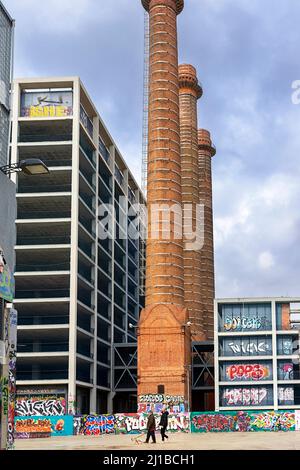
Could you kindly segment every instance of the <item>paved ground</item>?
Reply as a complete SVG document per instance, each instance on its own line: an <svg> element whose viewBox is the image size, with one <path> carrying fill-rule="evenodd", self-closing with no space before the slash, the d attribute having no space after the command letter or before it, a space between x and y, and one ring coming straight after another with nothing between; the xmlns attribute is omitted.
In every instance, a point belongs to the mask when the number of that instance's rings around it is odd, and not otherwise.
<svg viewBox="0 0 300 470"><path fill-rule="evenodd" d="M16 440L16 450L23 450L113 450L162 450L160 449L170 450L235 450L300 450L300 431L298 432L264 432L242 433L225 433L187 434L179 433L169 434L169 441L162 443L159 434L157 437L157 444L141 444L139 445L132 441L132 436L128 435L114 436L116 435L104 435L99 437L77 436L41 439L21 440Z"/></svg>

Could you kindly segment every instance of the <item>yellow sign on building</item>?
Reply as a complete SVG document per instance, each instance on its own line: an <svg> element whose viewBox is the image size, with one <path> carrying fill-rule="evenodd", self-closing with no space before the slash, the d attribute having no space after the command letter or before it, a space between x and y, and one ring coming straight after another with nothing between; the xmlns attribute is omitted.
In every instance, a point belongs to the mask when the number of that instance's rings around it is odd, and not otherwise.
<svg viewBox="0 0 300 470"><path fill-rule="evenodd" d="M64 117L69 115L70 113L69 108L66 106L61 105L57 106L51 105L49 106L31 106L30 109L29 115L31 118L44 117Z"/></svg>

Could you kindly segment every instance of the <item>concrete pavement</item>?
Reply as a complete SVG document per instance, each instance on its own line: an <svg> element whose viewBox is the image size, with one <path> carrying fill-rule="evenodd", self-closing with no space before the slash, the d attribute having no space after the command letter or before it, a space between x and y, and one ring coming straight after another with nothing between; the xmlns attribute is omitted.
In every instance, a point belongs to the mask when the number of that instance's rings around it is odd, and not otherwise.
<svg viewBox="0 0 300 470"><path fill-rule="evenodd" d="M57 437L41 439L36 439L16 440L16 450L126 450L234 450L300 450L300 432L255 432L251 433L208 433L190 434L179 433L169 434L169 441L162 443L160 437L157 433L157 444L136 444L132 439L133 435L104 435L96 437L90 436L79 436Z"/></svg>

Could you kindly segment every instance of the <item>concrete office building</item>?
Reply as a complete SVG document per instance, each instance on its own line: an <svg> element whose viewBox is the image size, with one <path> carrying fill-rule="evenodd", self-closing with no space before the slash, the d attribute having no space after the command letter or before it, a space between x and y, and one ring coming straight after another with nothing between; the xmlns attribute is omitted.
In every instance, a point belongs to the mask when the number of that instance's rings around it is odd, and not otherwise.
<svg viewBox="0 0 300 470"><path fill-rule="evenodd" d="M18 398L25 411L33 412L34 400L46 408L54 397L57 408L65 407L65 413L111 412L121 409L136 409L135 397L127 392L136 393L136 330L128 325L137 323L139 313L144 304L141 275L143 271L143 240L128 238L128 225L135 217L133 203L144 203L142 193L78 77L16 80L14 84L11 153L13 163L25 158L38 157L49 167L50 174L35 179L18 174L17 185L16 299L15 305L19 313L18 332L17 381ZM109 227L111 234L110 238L102 239L103 224L97 223L103 204L118 222Z"/></svg>
<svg viewBox="0 0 300 470"><path fill-rule="evenodd" d="M215 362L216 410L269 409L300 409L300 375L299 362L300 298L280 298L236 299L221 299L215 301L215 323L216 327L215 342Z"/></svg>

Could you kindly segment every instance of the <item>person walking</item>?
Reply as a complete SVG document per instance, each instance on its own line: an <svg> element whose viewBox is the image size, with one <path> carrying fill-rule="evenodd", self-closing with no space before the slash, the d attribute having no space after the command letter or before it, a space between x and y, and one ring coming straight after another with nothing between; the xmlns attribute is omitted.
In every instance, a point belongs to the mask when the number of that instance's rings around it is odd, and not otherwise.
<svg viewBox="0 0 300 470"><path fill-rule="evenodd" d="M155 432L156 426L154 414L153 415L153 410L151 410L149 416L148 415L147 428L147 437L145 443L149 443L150 435L152 438L152 442L155 443L156 443Z"/></svg>
<svg viewBox="0 0 300 470"><path fill-rule="evenodd" d="M168 416L169 414L166 408L165 407L162 411L162 413L159 425L161 426L161 435L163 443L166 437L168 440L168 436L165 433L168 426Z"/></svg>

